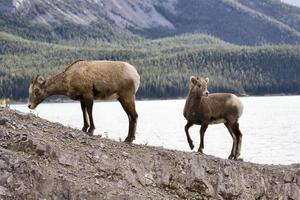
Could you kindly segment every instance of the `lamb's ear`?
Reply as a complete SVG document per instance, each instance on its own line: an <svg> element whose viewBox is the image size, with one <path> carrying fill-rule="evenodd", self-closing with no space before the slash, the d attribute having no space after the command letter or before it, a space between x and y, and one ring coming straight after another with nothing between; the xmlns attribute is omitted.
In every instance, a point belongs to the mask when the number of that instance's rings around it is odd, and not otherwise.
<svg viewBox="0 0 300 200"><path fill-rule="evenodd" d="M208 84L209 81L209 78L207 77L206 76L205 80Z"/></svg>
<svg viewBox="0 0 300 200"><path fill-rule="evenodd" d="M45 81L44 77L40 76L37 77L37 82L42 85L43 83L44 85Z"/></svg>
<svg viewBox="0 0 300 200"><path fill-rule="evenodd" d="M195 76L191 76L190 78L190 82L195 85L196 83L197 85L197 78Z"/></svg>

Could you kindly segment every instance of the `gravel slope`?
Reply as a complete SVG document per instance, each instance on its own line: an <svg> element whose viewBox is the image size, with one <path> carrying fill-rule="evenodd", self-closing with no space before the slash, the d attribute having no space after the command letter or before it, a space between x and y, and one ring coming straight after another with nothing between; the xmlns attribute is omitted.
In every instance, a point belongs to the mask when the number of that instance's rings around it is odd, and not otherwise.
<svg viewBox="0 0 300 200"><path fill-rule="evenodd" d="M7 199L296 199L300 198L300 163L287 166L263 165L227 160L201 154L167 150L161 148L138 145L132 145L101 138L97 136L89 137L80 131L41 119L31 114L25 114L10 110L0 110L0 199Z"/></svg>

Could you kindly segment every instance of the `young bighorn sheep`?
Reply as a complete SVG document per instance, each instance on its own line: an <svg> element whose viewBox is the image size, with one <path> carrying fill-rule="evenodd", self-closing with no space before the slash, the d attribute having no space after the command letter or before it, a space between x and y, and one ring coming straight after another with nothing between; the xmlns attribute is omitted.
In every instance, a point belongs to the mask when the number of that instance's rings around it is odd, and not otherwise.
<svg viewBox="0 0 300 200"><path fill-rule="evenodd" d="M224 123L231 135L233 139L233 144L232 148L231 153L228 159L233 159L237 160L241 150L242 134L240 130L238 121L243 111L243 106L241 102L235 95L228 93L219 93L209 94L207 87L209 80L208 78L198 77L191 76L190 81L190 87L189 92L184 109L184 116L187 120L187 124L185 126L185 130L188 142L191 149L195 148L194 147L192 139L191 139L188 131L191 126L195 124L201 125L200 134L200 146L198 152L203 152L204 146L204 135L208 125L213 124Z"/></svg>
<svg viewBox="0 0 300 200"><path fill-rule="evenodd" d="M92 114L93 104L93 100L100 100L117 99L121 104L128 116L129 120L129 128L128 135L125 141L131 143L135 138L135 134L138 115L135 108L135 94L139 87L140 77L135 68L131 65L125 62L117 61L91 61L77 60L70 65L62 72L46 80L41 75L33 75L29 89L29 95L28 108L33 109L45 99L50 96L55 95L63 95L68 96L71 100L80 100L84 124L82 130L92 136L95 128Z"/></svg>

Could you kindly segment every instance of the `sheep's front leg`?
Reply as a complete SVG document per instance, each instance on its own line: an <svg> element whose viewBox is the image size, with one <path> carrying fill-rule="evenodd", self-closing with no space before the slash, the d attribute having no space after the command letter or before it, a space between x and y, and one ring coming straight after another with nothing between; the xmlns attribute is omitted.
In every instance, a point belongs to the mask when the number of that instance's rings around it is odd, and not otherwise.
<svg viewBox="0 0 300 200"><path fill-rule="evenodd" d="M204 135L206 130L208 126L209 125L204 124L206 125L201 125L200 134L200 145L198 151L199 152L203 153L204 145Z"/></svg>
<svg viewBox="0 0 300 200"><path fill-rule="evenodd" d="M82 129L82 131L87 132L87 130L89 126L88 122L87 121L87 111L86 107L85 102L84 100L80 100L81 107L83 115L83 119L84 125Z"/></svg>
<svg viewBox="0 0 300 200"><path fill-rule="evenodd" d="M188 121L186 125L185 126L185 131L187 139L188 142L191 150L193 150L194 147L192 139L191 139L188 131L189 129L189 128L194 124Z"/></svg>
<svg viewBox="0 0 300 200"><path fill-rule="evenodd" d="M87 134L92 136L95 129L95 128L93 120L92 112L93 106L93 100L91 99L85 99L85 102L88 115L89 119L90 125L88 132L89 133Z"/></svg>

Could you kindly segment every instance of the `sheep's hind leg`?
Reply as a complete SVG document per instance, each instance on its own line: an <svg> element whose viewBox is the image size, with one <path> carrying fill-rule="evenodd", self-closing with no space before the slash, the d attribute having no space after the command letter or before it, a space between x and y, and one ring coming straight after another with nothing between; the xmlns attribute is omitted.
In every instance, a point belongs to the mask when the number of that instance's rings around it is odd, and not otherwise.
<svg viewBox="0 0 300 200"><path fill-rule="evenodd" d="M82 130L82 131L87 132L87 130L89 127L89 125L87 121L87 111L86 107L85 102L84 100L80 100L81 107L83 115L83 120L84 124Z"/></svg>
<svg viewBox="0 0 300 200"><path fill-rule="evenodd" d="M194 124L188 121L186 125L185 126L185 131L187 139L188 142L191 150L193 150L194 147L193 142L190 136L188 131L189 129L189 128Z"/></svg>
<svg viewBox="0 0 300 200"><path fill-rule="evenodd" d="M93 108L93 100L91 99L85 99L85 102L86 106L90 124L90 126L88 130L88 135L92 136L95 129L95 128L93 120L92 112Z"/></svg>
<svg viewBox="0 0 300 200"><path fill-rule="evenodd" d="M206 130L208 126L209 125L201 125L200 132L200 145L198 151L199 152L203 153L204 145L204 135Z"/></svg>
<svg viewBox="0 0 300 200"><path fill-rule="evenodd" d="M137 122L138 115L135 108L135 95L132 96L128 98L123 98L121 97L118 99L122 106L128 116L129 122L129 126L128 135L125 140L125 142L130 143L135 139L135 135Z"/></svg>
<svg viewBox="0 0 300 200"><path fill-rule="evenodd" d="M236 152L235 157L236 160L244 160L241 158L237 158L239 157L241 152L242 138L242 134L239 128L239 124L238 121L235 125L234 123L234 126L233 126L235 134L236 134L237 140Z"/></svg>
<svg viewBox="0 0 300 200"><path fill-rule="evenodd" d="M229 123L224 123L232 137L233 141L233 143L231 153L228 158L229 159L235 159L236 157L236 155L234 154L236 154L237 140L236 136L232 129L231 125L232 127L232 125L227 124Z"/></svg>

